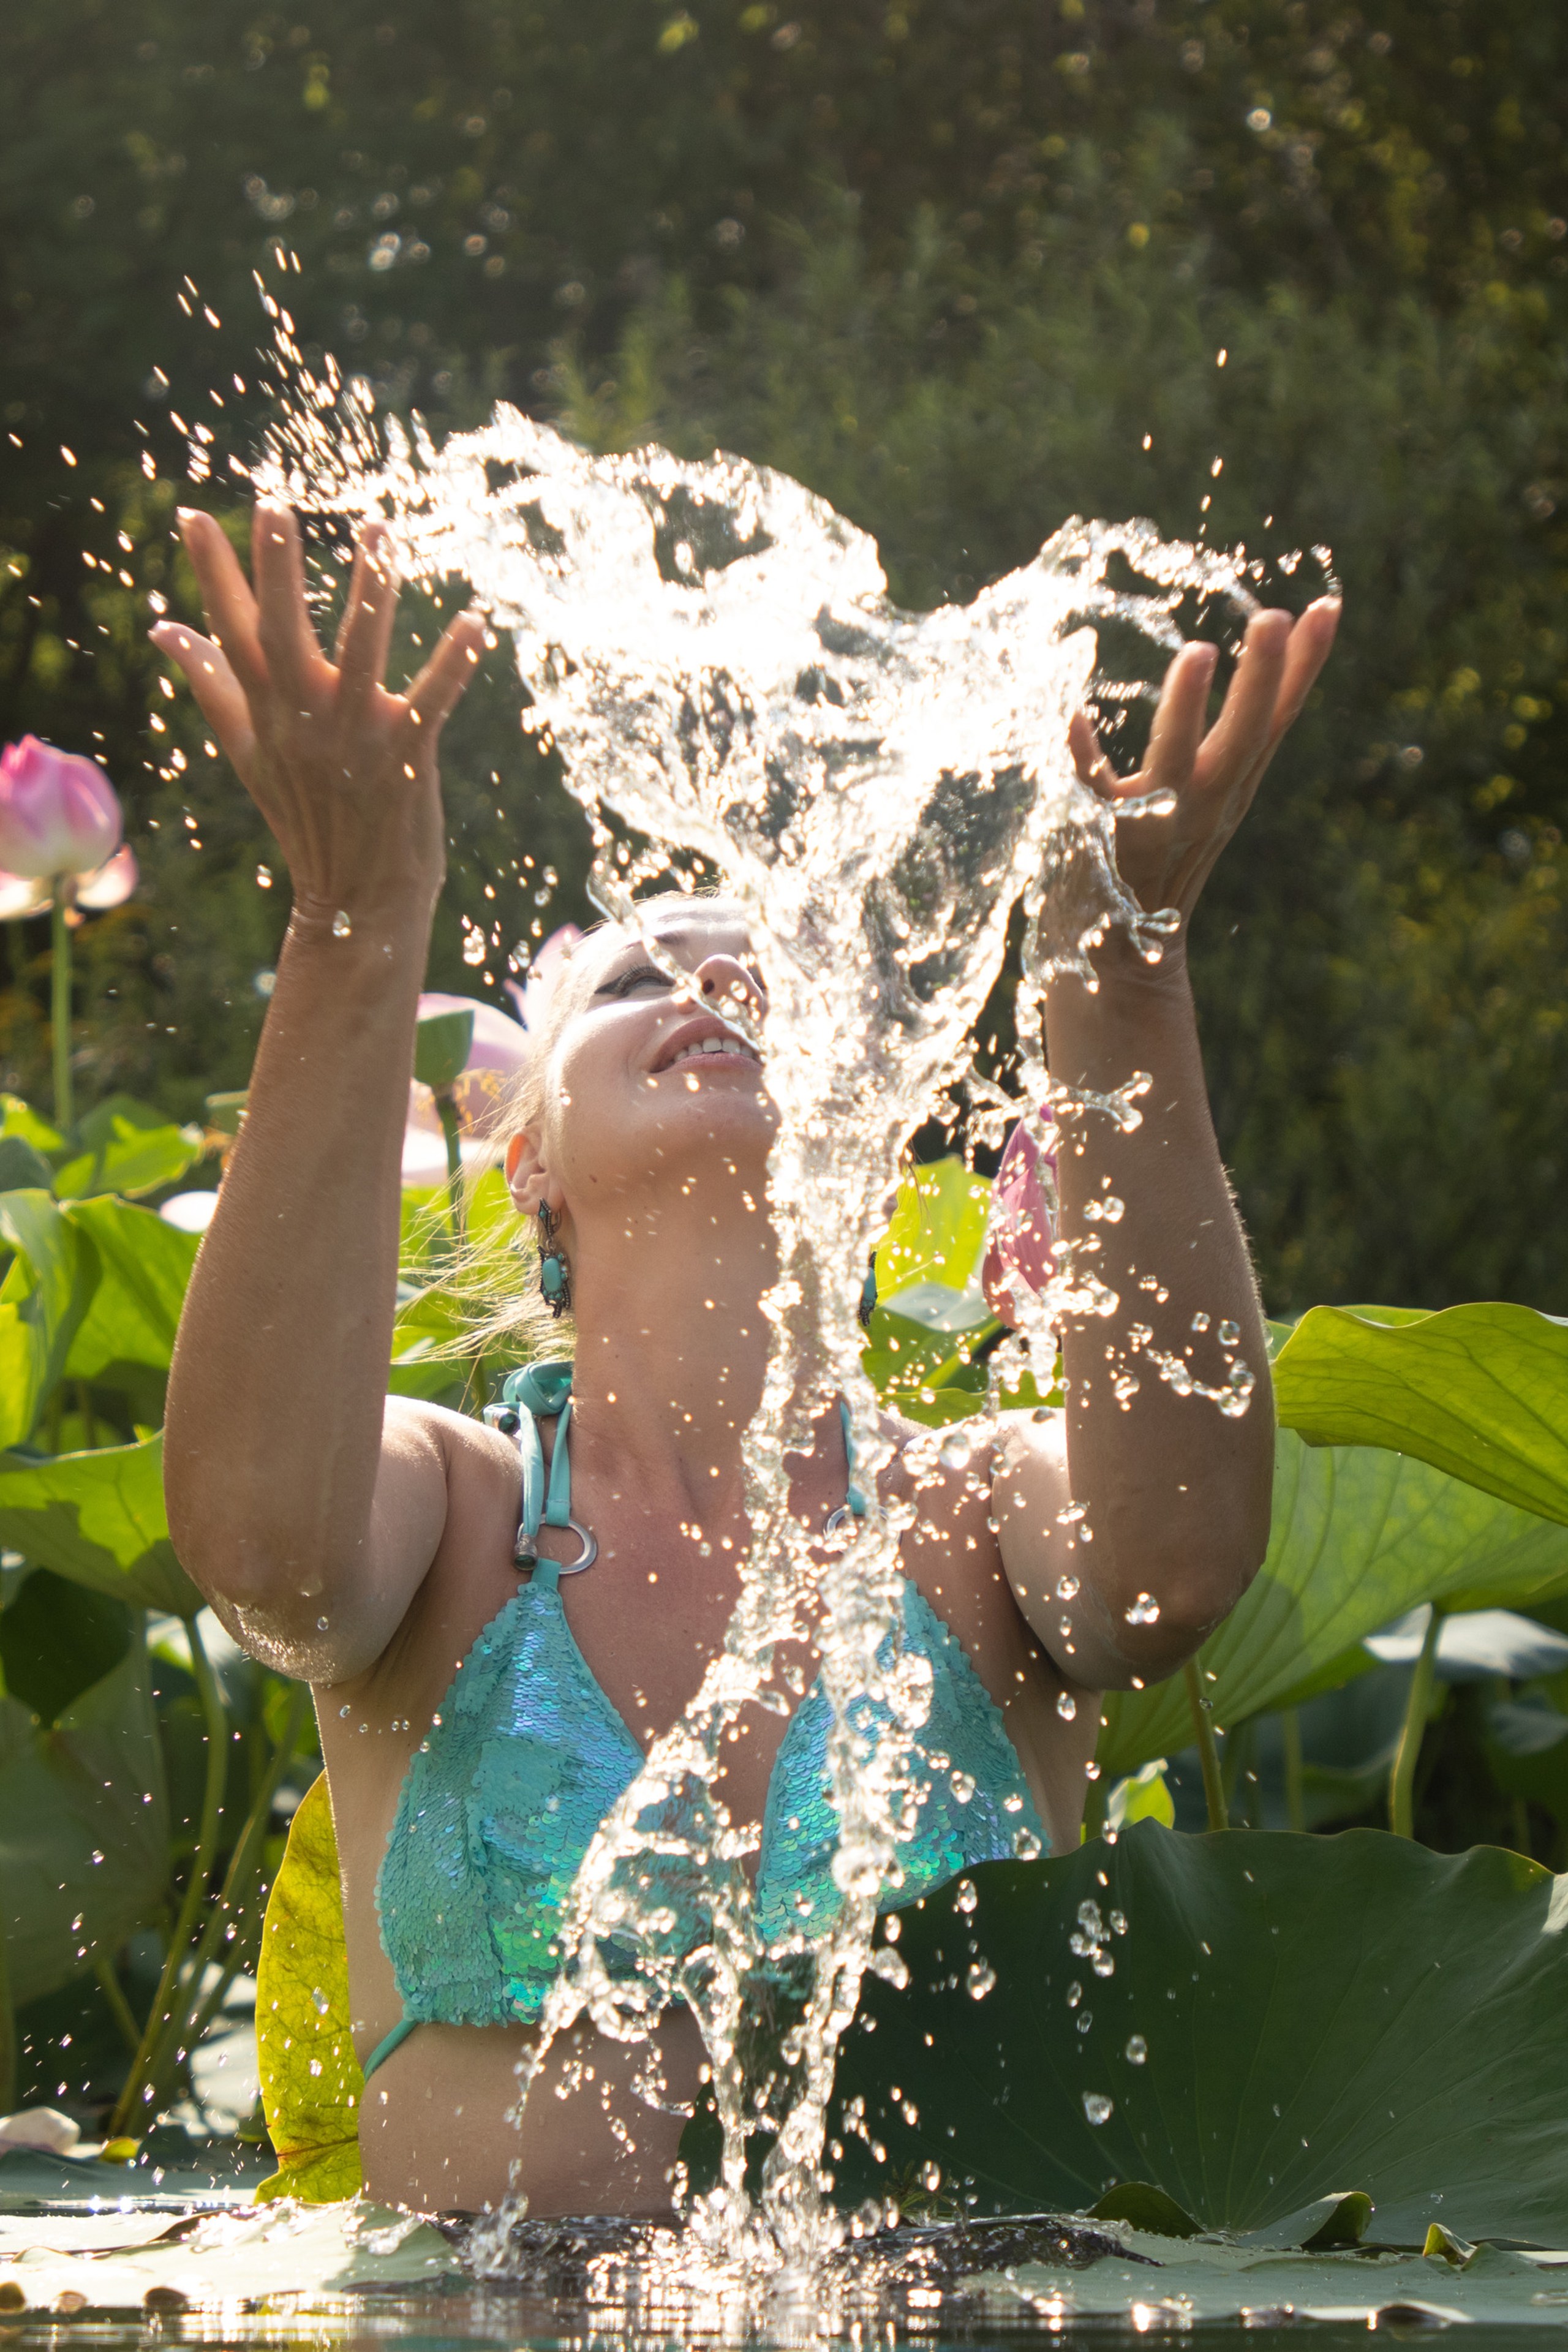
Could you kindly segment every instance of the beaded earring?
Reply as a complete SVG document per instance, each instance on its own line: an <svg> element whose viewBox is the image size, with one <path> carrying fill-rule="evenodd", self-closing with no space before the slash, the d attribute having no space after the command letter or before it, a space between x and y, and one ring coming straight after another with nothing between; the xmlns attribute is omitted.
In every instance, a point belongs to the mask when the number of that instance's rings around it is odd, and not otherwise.
<svg viewBox="0 0 1568 2352"><path fill-rule="evenodd" d="M540 1291L557 1320L570 1308L572 1297L569 1263L563 1251L556 1245L554 1237L559 1228L560 1219L552 1213L546 1202L541 1200L538 1208L539 1234Z"/></svg>

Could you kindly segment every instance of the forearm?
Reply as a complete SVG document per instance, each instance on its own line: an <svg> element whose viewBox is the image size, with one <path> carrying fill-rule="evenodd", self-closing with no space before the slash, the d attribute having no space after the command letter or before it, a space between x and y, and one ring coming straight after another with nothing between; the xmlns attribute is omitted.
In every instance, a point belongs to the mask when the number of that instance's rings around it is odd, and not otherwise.
<svg viewBox="0 0 1568 2352"><path fill-rule="evenodd" d="M1097 1630L1139 1674L1168 1673L1238 1598L1267 1545L1273 1446L1265 1332L1252 1270L1214 1136L1183 947L1173 945L1161 966L1146 966L1118 935L1098 956L1101 986L1093 995L1072 977L1055 983L1047 999L1047 1054L1054 1083L1078 1092L1109 1094L1142 1070L1153 1082L1134 1106L1142 1117L1131 1133L1092 1108L1063 1120L1058 1165L1062 1237L1072 1269L1115 1297L1107 1312L1073 1315L1063 1331L1068 1473L1074 1506L1083 1508L1074 1547L1083 1591L1086 1649ZM1146 1594L1160 1612L1151 1620L1139 1607Z"/></svg>
<svg viewBox="0 0 1568 2352"><path fill-rule="evenodd" d="M352 1576L364 1545L380 1455L397 1268L401 1157L418 993L428 940L428 894L419 894L376 916L356 910L347 936L334 936L330 912L297 908L280 961L241 1130L186 1300L170 1384L165 1473L172 1530L183 1560L203 1588L278 1638L331 1613L334 1585Z"/></svg>

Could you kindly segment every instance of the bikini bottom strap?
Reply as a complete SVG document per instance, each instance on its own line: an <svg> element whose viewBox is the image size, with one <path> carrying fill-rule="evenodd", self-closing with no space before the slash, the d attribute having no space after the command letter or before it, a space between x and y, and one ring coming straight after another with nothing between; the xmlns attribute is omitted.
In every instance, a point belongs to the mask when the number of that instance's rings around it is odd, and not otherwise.
<svg viewBox="0 0 1568 2352"><path fill-rule="evenodd" d="M417 2027L423 2021L405 2015L399 2022L376 2046L363 2063L363 2076L367 2083L373 2075Z"/></svg>

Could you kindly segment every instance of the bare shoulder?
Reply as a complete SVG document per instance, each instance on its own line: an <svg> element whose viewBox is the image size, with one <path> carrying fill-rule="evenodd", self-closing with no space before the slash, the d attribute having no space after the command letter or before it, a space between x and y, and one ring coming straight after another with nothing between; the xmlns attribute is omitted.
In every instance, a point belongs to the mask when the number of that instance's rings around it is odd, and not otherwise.
<svg viewBox="0 0 1568 2352"><path fill-rule="evenodd" d="M504 1525L509 1495L514 1510L519 1480L516 1454L505 1439L467 1416L421 1401L389 1397L385 1404L380 1453L366 1529L355 1557L335 1560L319 1583L306 1576L268 1611L215 1597L214 1607L236 1639L263 1662L321 1688L367 1687L396 1664L428 1613L434 1595L451 1580L451 1562Z"/></svg>

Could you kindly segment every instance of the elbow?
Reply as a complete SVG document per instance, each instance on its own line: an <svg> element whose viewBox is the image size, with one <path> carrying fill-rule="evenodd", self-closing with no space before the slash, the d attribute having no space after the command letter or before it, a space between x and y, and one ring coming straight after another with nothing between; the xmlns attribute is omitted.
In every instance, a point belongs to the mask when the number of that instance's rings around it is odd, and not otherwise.
<svg viewBox="0 0 1568 2352"><path fill-rule="evenodd" d="M1242 1507L1205 1529L1200 1538L1187 1538L1162 1547L1153 1565L1117 1581L1127 1588L1116 1609L1112 1631L1118 1653L1127 1663L1129 1684L1149 1685L1177 1674L1230 1614L1247 1591L1266 1558L1270 1535L1267 1496L1261 1508Z"/></svg>

